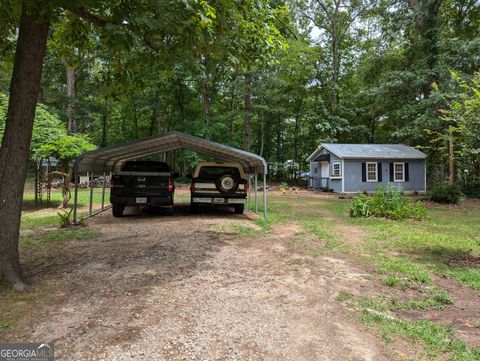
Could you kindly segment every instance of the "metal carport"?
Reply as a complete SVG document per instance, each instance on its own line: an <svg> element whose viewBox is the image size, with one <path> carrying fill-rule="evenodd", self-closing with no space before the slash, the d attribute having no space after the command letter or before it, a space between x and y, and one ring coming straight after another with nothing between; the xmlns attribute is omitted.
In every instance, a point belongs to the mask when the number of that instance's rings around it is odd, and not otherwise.
<svg viewBox="0 0 480 361"><path fill-rule="evenodd" d="M78 177L80 173L87 173L90 191L89 210L89 216L93 215L106 209L104 202L106 173L118 171L126 161L144 157L155 154L168 152L180 149L187 149L210 156L222 161L232 161L240 163L248 175L249 183L253 173L254 177L255 205L255 212L258 213L258 191L257 182L258 174L263 175L263 199L264 219L267 215L266 196L266 176L268 172L268 167L265 159L258 155L198 137L176 131L172 131L164 134L149 137L134 141L109 146L85 153L74 160L73 169L73 175L75 180L74 191L74 203L73 216L75 224L78 219L77 213L78 203ZM92 206L93 196L93 177L94 173L103 173L102 208L97 212L93 212Z"/></svg>

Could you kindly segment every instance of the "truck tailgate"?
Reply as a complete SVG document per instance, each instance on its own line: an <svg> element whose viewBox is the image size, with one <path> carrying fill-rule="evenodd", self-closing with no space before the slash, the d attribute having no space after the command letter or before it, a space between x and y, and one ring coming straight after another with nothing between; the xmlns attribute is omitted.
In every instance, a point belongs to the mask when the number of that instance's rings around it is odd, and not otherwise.
<svg viewBox="0 0 480 361"><path fill-rule="evenodd" d="M163 196L167 196L169 193L168 188L168 184L170 173L142 172L118 172L113 175L114 189L113 187L112 195L117 196L142 197Z"/></svg>

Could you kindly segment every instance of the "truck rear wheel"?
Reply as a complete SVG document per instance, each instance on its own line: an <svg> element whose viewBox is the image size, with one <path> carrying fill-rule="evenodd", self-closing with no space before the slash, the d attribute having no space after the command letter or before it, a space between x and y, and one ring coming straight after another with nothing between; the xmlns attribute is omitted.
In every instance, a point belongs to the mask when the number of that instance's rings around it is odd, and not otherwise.
<svg viewBox="0 0 480 361"><path fill-rule="evenodd" d="M112 207L112 213L114 217L121 217L123 216L124 206L119 204L113 204Z"/></svg>
<svg viewBox="0 0 480 361"><path fill-rule="evenodd" d="M190 208L190 212L193 213L198 213L198 205L194 203L191 203Z"/></svg>
<svg viewBox="0 0 480 361"><path fill-rule="evenodd" d="M243 214L244 212L244 204L239 204L241 205L235 205L235 213L238 214Z"/></svg>

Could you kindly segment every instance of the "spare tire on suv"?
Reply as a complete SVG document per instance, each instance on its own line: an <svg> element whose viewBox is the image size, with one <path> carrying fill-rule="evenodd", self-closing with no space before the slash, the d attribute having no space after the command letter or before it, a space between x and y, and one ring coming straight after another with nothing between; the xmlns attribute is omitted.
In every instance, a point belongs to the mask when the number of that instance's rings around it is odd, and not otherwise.
<svg viewBox="0 0 480 361"><path fill-rule="evenodd" d="M216 178L215 183L217 190L221 193L227 195L235 193L239 187L240 179L234 175L235 174L228 172L226 172L221 174Z"/></svg>
<svg viewBox="0 0 480 361"><path fill-rule="evenodd" d="M200 205L223 206L229 206L234 208L236 213L240 214L244 212L245 204L248 191L248 183L242 165L236 162L202 162L197 165L193 173L190 177L192 178L190 190L191 196L191 208L192 212L196 211Z"/></svg>

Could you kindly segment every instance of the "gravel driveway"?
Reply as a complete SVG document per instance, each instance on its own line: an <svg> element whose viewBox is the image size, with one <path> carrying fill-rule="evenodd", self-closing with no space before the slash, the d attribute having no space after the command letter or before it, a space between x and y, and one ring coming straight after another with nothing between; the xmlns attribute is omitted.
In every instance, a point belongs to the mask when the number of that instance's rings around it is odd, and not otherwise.
<svg viewBox="0 0 480 361"><path fill-rule="evenodd" d="M49 251L49 266L40 271L35 283L40 287L48 287L51 291L50 302L36 311L25 334L17 336L18 340L42 340L55 343L57 359L70 360L371 360L382 360L388 358L382 343L372 336L336 298L341 290L348 289L359 293L367 283L361 269L343 259L330 256L313 257L306 263L300 263L290 240L296 233L295 225L283 225L261 237L229 231L227 225L233 221L241 225L255 225L247 216L214 211L186 217L187 209L177 209L175 217L135 213L120 219L113 218L108 211L89 222L88 228L102 233L96 239L68 241ZM45 255L38 254L38 259L44 259Z"/></svg>

